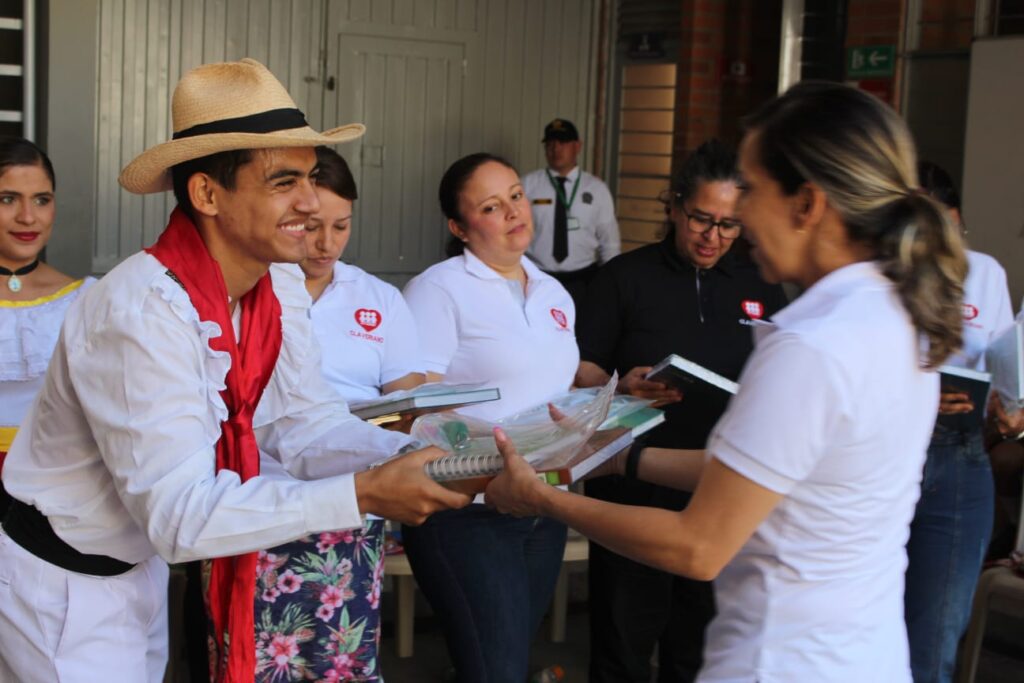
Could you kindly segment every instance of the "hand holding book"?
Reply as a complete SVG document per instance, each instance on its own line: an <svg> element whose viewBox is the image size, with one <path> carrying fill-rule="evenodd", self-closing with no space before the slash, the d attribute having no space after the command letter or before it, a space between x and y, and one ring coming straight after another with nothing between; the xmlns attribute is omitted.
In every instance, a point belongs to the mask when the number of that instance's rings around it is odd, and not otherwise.
<svg viewBox="0 0 1024 683"><path fill-rule="evenodd" d="M355 475L355 490L360 513L366 513L412 525L419 525L432 513L440 510L462 508L472 500L468 495L443 487L426 475L424 467L446 455L443 449L428 447L400 455L385 462Z"/></svg>
<svg viewBox="0 0 1024 683"><path fill-rule="evenodd" d="M533 468L517 451L513 443L500 427L494 427L494 438L497 448L503 459L503 465L500 473L489 482L485 491L485 503L502 513L519 517L544 515L545 499L553 493L561 493L559 490L544 483L537 475Z"/></svg>
<svg viewBox="0 0 1024 683"><path fill-rule="evenodd" d="M630 445L635 437L665 421L662 411L648 407L650 401L614 394L617 378L612 378L604 387L577 390L556 398L552 403L540 405L494 423L486 422L459 414L435 414L425 416L414 423L412 435L417 442L440 447L451 454L429 464L426 469L428 476L456 490L466 492L482 492L488 481L502 470L504 460L494 441L494 427L499 427L533 469L534 475L547 484L568 484L583 478L602 463Z"/></svg>
<svg viewBox="0 0 1024 683"><path fill-rule="evenodd" d="M940 402L938 411L940 415L950 415L968 413L972 412L975 407L968 393L956 391L942 391L940 394Z"/></svg>
<svg viewBox="0 0 1024 683"><path fill-rule="evenodd" d="M652 407L658 407L683 400L683 392L677 388L658 381L647 379L648 373L652 370L652 366L640 366L634 368L625 374L620 380L617 387L617 392L653 401Z"/></svg>
<svg viewBox="0 0 1024 683"><path fill-rule="evenodd" d="M984 410L990 391L991 375L987 373L950 365L944 365L939 368L940 376L940 401L938 422L952 429L968 430L976 428L982 424Z"/></svg>
<svg viewBox="0 0 1024 683"><path fill-rule="evenodd" d="M1004 438L1019 439L1024 433L1024 410L1005 410L999 392L993 392L989 398L988 414L999 435Z"/></svg>

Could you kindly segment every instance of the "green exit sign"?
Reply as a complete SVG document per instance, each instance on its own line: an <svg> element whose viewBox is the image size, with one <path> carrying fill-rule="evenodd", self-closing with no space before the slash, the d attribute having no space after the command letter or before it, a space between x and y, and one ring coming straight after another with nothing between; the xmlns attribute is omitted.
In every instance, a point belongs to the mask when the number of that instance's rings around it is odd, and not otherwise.
<svg viewBox="0 0 1024 683"><path fill-rule="evenodd" d="M894 76L895 60L895 45L876 45L851 47L847 49L847 79L890 77Z"/></svg>

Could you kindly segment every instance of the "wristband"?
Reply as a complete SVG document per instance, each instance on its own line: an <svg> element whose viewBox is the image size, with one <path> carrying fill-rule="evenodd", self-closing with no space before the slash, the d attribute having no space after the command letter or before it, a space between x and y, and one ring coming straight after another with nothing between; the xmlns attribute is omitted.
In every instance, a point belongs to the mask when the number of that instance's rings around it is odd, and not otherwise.
<svg viewBox="0 0 1024 683"><path fill-rule="evenodd" d="M643 441L637 440L631 446L626 459L624 477L633 481L637 479L638 468L641 455L645 445Z"/></svg>

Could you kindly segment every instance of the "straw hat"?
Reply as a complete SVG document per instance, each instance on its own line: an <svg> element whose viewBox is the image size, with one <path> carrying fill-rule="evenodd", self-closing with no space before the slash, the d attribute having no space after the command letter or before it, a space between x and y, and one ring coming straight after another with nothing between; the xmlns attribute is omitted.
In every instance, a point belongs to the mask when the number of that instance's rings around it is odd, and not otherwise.
<svg viewBox="0 0 1024 683"><path fill-rule="evenodd" d="M244 59L240 61L202 65L186 73L175 88L172 101L173 139L146 150L125 167L120 174L119 183L128 191L139 194L153 193L172 189L170 166L227 150L333 145L360 137L366 129L362 124L350 124L318 133L311 128L284 87L264 65L252 59Z"/></svg>

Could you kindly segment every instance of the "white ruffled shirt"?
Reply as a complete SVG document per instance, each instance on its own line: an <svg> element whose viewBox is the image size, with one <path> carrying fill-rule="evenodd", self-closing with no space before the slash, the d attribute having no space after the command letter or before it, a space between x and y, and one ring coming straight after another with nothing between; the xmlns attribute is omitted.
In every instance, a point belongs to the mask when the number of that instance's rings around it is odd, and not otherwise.
<svg viewBox="0 0 1024 683"><path fill-rule="evenodd" d="M43 384L43 378L57 342L62 322L68 309L96 279L89 277L69 284L53 294L30 301L0 301L0 427L17 427L22 421Z"/></svg>
<svg viewBox="0 0 1024 683"><path fill-rule="evenodd" d="M362 526L352 474L398 451L409 438L368 425L350 414L345 403L321 377L319 348L309 318L310 301L301 270L294 265L271 268L274 289L282 308L283 340L278 362L256 410L253 427L263 456L263 473L242 484L234 471L215 472L215 446L228 412L220 395L231 360L228 354L211 350L208 341L221 333L215 322L201 322L184 289L169 277L163 265L146 253L135 254L110 272L69 311L39 401L24 422L4 465L3 482L13 496L36 507L47 516L57 535L82 553L108 555L127 562L139 562L158 554L170 563L243 553L277 545L311 533Z"/></svg>

